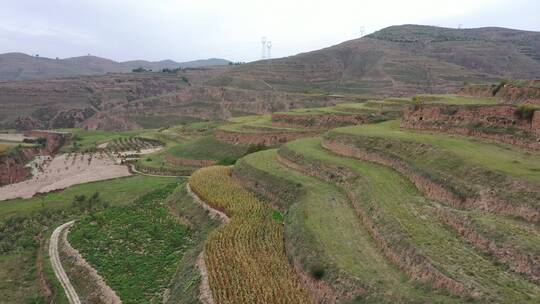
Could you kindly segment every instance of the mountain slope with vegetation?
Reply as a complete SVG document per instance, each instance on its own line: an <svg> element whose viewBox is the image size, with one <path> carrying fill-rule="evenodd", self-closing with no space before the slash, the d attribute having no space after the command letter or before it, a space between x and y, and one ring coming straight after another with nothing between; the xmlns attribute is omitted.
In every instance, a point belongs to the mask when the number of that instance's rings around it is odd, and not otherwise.
<svg viewBox="0 0 540 304"><path fill-rule="evenodd" d="M191 68L199 68L209 66L226 65L230 64L228 60L215 58L182 62L177 62L170 60L155 61L137 60L123 62L119 62L104 58L89 55L62 59L57 58L55 59L29 55L21 53L6 53L0 55L0 81L8 81L38 79L61 77L67 77L85 75L100 75L110 73L126 73L138 68L149 70L158 71L164 69Z"/></svg>
<svg viewBox="0 0 540 304"><path fill-rule="evenodd" d="M491 81L504 78L525 79L540 78L540 33L502 28L455 29L416 25L402 25L389 27L361 38L349 41L324 49L284 58L255 62L240 66L212 80L209 84L245 87L260 84L279 90L294 91L315 91L347 93L396 95L423 92L445 92L452 91L462 86L464 82L474 83Z"/></svg>

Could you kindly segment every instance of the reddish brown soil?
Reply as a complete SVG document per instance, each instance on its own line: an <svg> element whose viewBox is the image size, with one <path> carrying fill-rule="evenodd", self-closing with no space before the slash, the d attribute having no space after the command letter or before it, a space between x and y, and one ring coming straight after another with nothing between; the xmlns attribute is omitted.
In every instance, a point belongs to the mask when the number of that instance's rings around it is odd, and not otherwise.
<svg viewBox="0 0 540 304"><path fill-rule="evenodd" d="M506 84L499 88L496 92L495 96L501 98L506 102L516 104L521 103L540 104L540 80L532 80L530 81L521 81L522 85L517 86L511 83ZM497 85L476 85L474 86L468 86L460 90L459 94L471 96L488 97L493 96L493 92Z"/></svg>
<svg viewBox="0 0 540 304"><path fill-rule="evenodd" d="M18 153L12 154L4 154L0 155L0 186L20 182L27 178L31 172L25 166L35 155L52 155L57 152L59 148L63 145L69 134L45 131L30 131L25 134L31 137L38 137L45 138L46 142L44 147L34 147L22 148Z"/></svg>
<svg viewBox="0 0 540 304"><path fill-rule="evenodd" d="M464 135L473 136L506 143L536 150L540 149L540 111L534 111L531 118L521 118L518 114L518 107L510 105L484 106L460 106L438 105L422 105L424 106L413 105L404 110L403 117L401 121L401 127L411 129L435 131Z"/></svg>

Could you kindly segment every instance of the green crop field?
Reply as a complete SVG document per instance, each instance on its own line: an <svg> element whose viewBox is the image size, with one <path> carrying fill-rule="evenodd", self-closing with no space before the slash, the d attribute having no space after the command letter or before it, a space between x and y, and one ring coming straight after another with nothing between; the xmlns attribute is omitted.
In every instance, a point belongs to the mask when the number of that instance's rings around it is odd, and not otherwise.
<svg viewBox="0 0 540 304"><path fill-rule="evenodd" d="M160 172L167 172L172 174L179 173L191 172L199 167L186 165L172 164L166 160L166 156L197 160L207 160L214 161L218 164L228 165L233 163L247 152L247 146L241 145L235 145L216 140L211 134L198 137L180 139L174 142L169 143L163 150L143 157L136 163L137 169L148 168Z"/></svg>
<svg viewBox="0 0 540 304"><path fill-rule="evenodd" d="M53 299L57 303L67 303L60 283L56 281L48 260L46 242L52 231L56 226L87 212L93 212L111 206L121 206L130 204L135 198L147 192L172 182L171 178L164 178L141 176L135 176L99 182L77 185L62 191L40 195L29 199L19 199L4 201L0 205L0 278L12 278L8 280L1 279L0 292L7 303L45 303L42 293L39 288L37 278L36 257L41 254L46 278L54 292ZM41 247L39 239L43 240Z"/></svg>
<svg viewBox="0 0 540 304"><path fill-rule="evenodd" d="M175 189L184 184L172 183L156 189L136 199L134 203L125 207L112 207L100 212L94 213L84 217L75 224L68 236L70 243L79 250L86 260L97 269L107 282L109 286L115 290L124 303L152 303L163 296L161 294L168 285L171 278L176 270L177 264L190 242L187 227L179 223L169 211L165 202L167 198Z"/></svg>
<svg viewBox="0 0 540 304"><path fill-rule="evenodd" d="M202 160L213 160L219 162L225 162L229 159L236 159L245 154L247 147L245 146L229 144L217 140L212 136L205 136L181 143L168 151L172 156Z"/></svg>

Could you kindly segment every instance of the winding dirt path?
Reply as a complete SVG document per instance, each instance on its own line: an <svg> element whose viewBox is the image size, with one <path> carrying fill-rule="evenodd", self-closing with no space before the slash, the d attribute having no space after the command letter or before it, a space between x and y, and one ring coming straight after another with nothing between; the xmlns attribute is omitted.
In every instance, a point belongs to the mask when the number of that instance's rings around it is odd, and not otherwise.
<svg viewBox="0 0 540 304"><path fill-rule="evenodd" d="M201 282L199 286L200 295L199 296L200 301L204 304L215 304L211 290L209 282L208 272L206 266L204 258L204 249L200 254L197 260L196 264L199 271L201 275ZM192 197L194 201L198 204L204 209L208 211L211 218L220 220L225 224L229 222L230 218L224 213L211 207L205 202L196 194L192 191L188 182L186 183L186 187L188 194Z"/></svg>
<svg viewBox="0 0 540 304"><path fill-rule="evenodd" d="M52 266L55 274L58 279L63 287L67 297L70 304L81 304L79 297L75 290L62 266L59 255L58 246L61 234L67 228L71 227L74 223L74 221L70 221L56 228L52 233L49 245L49 255Z"/></svg>

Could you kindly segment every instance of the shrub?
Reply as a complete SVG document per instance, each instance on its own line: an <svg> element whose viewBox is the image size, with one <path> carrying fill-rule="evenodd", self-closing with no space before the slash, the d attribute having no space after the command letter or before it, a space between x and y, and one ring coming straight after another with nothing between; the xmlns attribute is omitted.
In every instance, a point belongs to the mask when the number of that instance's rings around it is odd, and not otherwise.
<svg viewBox="0 0 540 304"><path fill-rule="evenodd" d="M226 166L235 164L238 158L234 157L227 156L222 158L217 162L218 165L222 165Z"/></svg>
<svg viewBox="0 0 540 304"><path fill-rule="evenodd" d="M495 96L502 87L504 87L505 83L506 85L508 81L506 80L502 80L501 82L494 87L492 89L492 96Z"/></svg>
<svg viewBox="0 0 540 304"><path fill-rule="evenodd" d="M515 114L521 119L531 121L536 110L540 110L540 107L534 105L528 104L524 104L517 107Z"/></svg>
<svg viewBox="0 0 540 304"><path fill-rule="evenodd" d="M249 145L247 150L245 154L245 155L257 152L264 150L266 150L268 147L263 144L259 144L261 143L257 144L253 144Z"/></svg>
<svg viewBox="0 0 540 304"><path fill-rule="evenodd" d="M317 280L321 280L324 276L326 272L324 266L320 265L313 265L310 270L310 273L313 278Z"/></svg>

